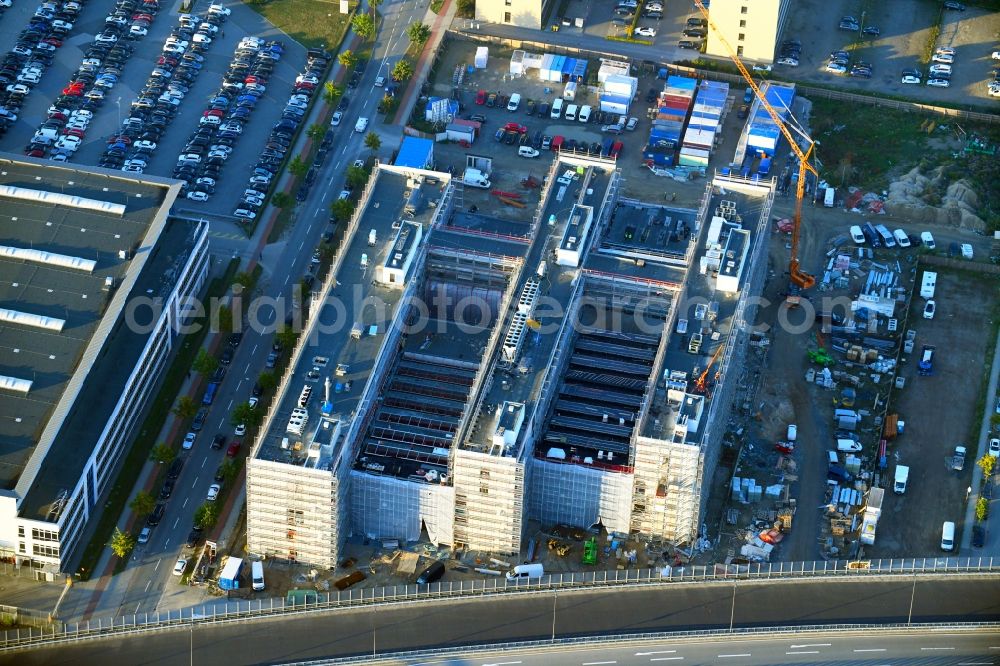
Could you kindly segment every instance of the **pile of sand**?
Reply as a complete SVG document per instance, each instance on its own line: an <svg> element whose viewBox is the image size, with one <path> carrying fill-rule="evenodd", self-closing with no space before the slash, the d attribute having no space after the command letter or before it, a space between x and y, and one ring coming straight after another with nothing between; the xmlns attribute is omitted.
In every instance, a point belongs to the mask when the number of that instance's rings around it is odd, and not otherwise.
<svg viewBox="0 0 1000 666"><path fill-rule="evenodd" d="M978 231L985 230L985 222L975 214L979 204L977 196L966 181L960 180L949 184L943 174L941 168L935 168L925 175L916 167L889 186L886 206L893 216L907 218L911 221L928 224L946 225ZM930 205L927 201L940 199L940 205Z"/></svg>

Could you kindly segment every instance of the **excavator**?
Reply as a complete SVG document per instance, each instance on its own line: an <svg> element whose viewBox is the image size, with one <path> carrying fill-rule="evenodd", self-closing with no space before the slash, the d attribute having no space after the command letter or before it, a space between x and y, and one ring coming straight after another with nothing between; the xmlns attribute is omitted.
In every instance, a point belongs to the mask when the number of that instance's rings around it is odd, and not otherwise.
<svg viewBox="0 0 1000 666"><path fill-rule="evenodd" d="M819 177L818 173L810 161L813 156L815 143L801 128L794 128L807 145L806 150L802 149L789 128L759 88L753 77L736 52L713 22L706 7L701 0L692 0L705 19L709 27L716 35L745 80L780 131L787 141L791 149L798 159L798 174L792 232L789 268L790 284L786 302L792 306L798 305L801 291L812 288L816 281L814 276L802 270L798 256L802 221L802 206L805 194L807 172Z"/></svg>

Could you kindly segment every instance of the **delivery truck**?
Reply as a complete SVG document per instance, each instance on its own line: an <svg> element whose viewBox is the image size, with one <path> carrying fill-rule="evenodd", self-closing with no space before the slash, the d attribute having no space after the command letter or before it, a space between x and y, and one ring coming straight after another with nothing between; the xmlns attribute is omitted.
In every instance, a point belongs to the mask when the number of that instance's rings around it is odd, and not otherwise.
<svg viewBox="0 0 1000 666"><path fill-rule="evenodd" d="M221 590L234 590L239 588L239 579L244 561L241 558L229 557L224 566L218 580L218 585Z"/></svg>
<svg viewBox="0 0 1000 666"><path fill-rule="evenodd" d="M909 472L909 466L897 465L895 469L893 490L897 494L905 494Z"/></svg>
<svg viewBox="0 0 1000 666"><path fill-rule="evenodd" d="M937 274L932 271L924 271L921 283L920 296L925 299L933 299L935 294Z"/></svg>

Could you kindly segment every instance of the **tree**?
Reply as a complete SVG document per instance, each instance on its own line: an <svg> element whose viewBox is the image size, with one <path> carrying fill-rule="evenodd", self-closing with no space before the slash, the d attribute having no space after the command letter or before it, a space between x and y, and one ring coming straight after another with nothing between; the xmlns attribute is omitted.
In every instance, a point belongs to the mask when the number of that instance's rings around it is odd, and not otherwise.
<svg viewBox="0 0 1000 666"><path fill-rule="evenodd" d="M156 505L156 498L150 493L141 489L128 505L136 515L142 516L146 516L153 512Z"/></svg>
<svg viewBox="0 0 1000 666"><path fill-rule="evenodd" d="M293 205L293 198L287 192L279 191L274 194L271 199L271 203L276 207L282 209L290 205Z"/></svg>
<svg viewBox="0 0 1000 666"><path fill-rule="evenodd" d="M173 409L173 413L178 417L183 420L191 419L197 414L198 406L196 402L189 396L184 395L179 398Z"/></svg>
<svg viewBox="0 0 1000 666"><path fill-rule="evenodd" d="M289 164L288 168L289 172L298 177L305 175L309 168L308 163L299 155L295 155Z"/></svg>
<svg viewBox="0 0 1000 666"><path fill-rule="evenodd" d="M204 349L200 349L193 363L193 369L200 374L207 377L212 375L218 367L219 363L217 358Z"/></svg>
<svg viewBox="0 0 1000 666"><path fill-rule="evenodd" d="M986 454L976 461L978 466L979 466L983 473L984 478L989 479L992 475L997 458L992 455Z"/></svg>
<svg viewBox="0 0 1000 666"><path fill-rule="evenodd" d="M465 18L474 18L475 14L475 0L458 0L457 7L457 12L460 17Z"/></svg>
<svg viewBox="0 0 1000 666"><path fill-rule="evenodd" d="M306 133L308 137L315 140L320 139L325 135L326 131L326 127L322 124L313 124L307 129Z"/></svg>
<svg viewBox="0 0 1000 666"><path fill-rule="evenodd" d="M401 58L394 66L391 73L394 80L397 81L404 81L409 79L413 75L414 71L413 65L407 58Z"/></svg>
<svg viewBox="0 0 1000 666"><path fill-rule="evenodd" d="M357 14L352 20L352 27L357 35L367 41L374 37L376 29L374 19L370 14Z"/></svg>
<svg viewBox="0 0 1000 666"><path fill-rule="evenodd" d="M239 471L239 466L233 459L226 459L220 466L219 470L225 484L230 484L236 477Z"/></svg>
<svg viewBox="0 0 1000 666"><path fill-rule="evenodd" d="M984 497L979 497L975 506L975 517L977 522L983 522L988 518L989 508L989 501Z"/></svg>
<svg viewBox="0 0 1000 666"><path fill-rule="evenodd" d="M237 284L241 286L245 289L249 289L254 284L255 280L252 274L242 271L236 274L233 279L233 285Z"/></svg>
<svg viewBox="0 0 1000 666"><path fill-rule="evenodd" d="M331 81L327 81L324 85L323 98L326 103L332 105L336 103L343 93L343 89Z"/></svg>
<svg viewBox="0 0 1000 666"><path fill-rule="evenodd" d="M194 524L202 529L209 529L215 525L219 516L219 509L215 503L206 502L199 506L194 513L193 518Z"/></svg>
<svg viewBox="0 0 1000 666"><path fill-rule="evenodd" d="M338 55L338 62L346 69L353 69L357 61L357 56L351 49L346 49Z"/></svg>
<svg viewBox="0 0 1000 666"><path fill-rule="evenodd" d="M289 326L283 326L277 331L275 336L282 348L287 349L293 348L299 335Z"/></svg>
<svg viewBox="0 0 1000 666"><path fill-rule="evenodd" d="M361 188L368 181L369 175L368 171L364 168L351 165L346 172L346 182L354 188Z"/></svg>
<svg viewBox="0 0 1000 666"><path fill-rule="evenodd" d="M354 202L349 199L338 199L331 204L331 213L337 220L344 221L348 220L353 213L355 206Z"/></svg>
<svg viewBox="0 0 1000 666"><path fill-rule="evenodd" d="M122 559L127 558L134 548L136 544L136 540L131 534L125 533L116 527L113 535L108 545L112 550L115 555Z"/></svg>
<svg viewBox="0 0 1000 666"><path fill-rule="evenodd" d="M278 386L278 380L276 374L271 371L265 371L260 373L257 384L259 384L263 392L273 391Z"/></svg>
<svg viewBox="0 0 1000 666"><path fill-rule="evenodd" d="M218 322L220 331L224 333L229 333L233 332L233 316L232 311L228 306L220 305L218 312Z"/></svg>
<svg viewBox="0 0 1000 666"><path fill-rule="evenodd" d="M373 131L369 131L365 138L364 145L368 148L374 153L380 149L381 145L381 141L378 135Z"/></svg>
<svg viewBox="0 0 1000 666"><path fill-rule="evenodd" d="M149 457L154 461L160 464L169 464L176 458L177 454L176 450L165 443L162 442L155 445L152 449Z"/></svg>
<svg viewBox="0 0 1000 666"><path fill-rule="evenodd" d="M382 3L383 0L367 0L372 13L373 18L377 9Z"/></svg>
<svg viewBox="0 0 1000 666"><path fill-rule="evenodd" d="M248 426L258 426L262 420L262 412L250 406L249 402L243 402L234 406L231 416L231 423L234 425L244 424Z"/></svg>
<svg viewBox="0 0 1000 666"><path fill-rule="evenodd" d="M419 21L415 21L407 27L407 34L411 42L422 46L429 38L431 34L431 30L429 26Z"/></svg>

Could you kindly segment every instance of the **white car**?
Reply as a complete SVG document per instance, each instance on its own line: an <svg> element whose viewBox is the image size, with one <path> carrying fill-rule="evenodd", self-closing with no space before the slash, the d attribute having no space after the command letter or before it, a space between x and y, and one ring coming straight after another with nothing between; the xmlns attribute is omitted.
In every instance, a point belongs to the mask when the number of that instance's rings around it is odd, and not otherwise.
<svg viewBox="0 0 1000 666"><path fill-rule="evenodd" d="M68 155L61 153L57 153L52 155L49 159L54 162L68 162Z"/></svg>
<svg viewBox="0 0 1000 666"><path fill-rule="evenodd" d="M954 48L948 47L939 47L935 49L935 54L949 55L954 56L956 52Z"/></svg>
<svg viewBox="0 0 1000 666"><path fill-rule="evenodd" d="M185 436L182 445L182 449L187 450L192 449L196 438L196 433L192 432L188 432Z"/></svg>
<svg viewBox="0 0 1000 666"><path fill-rule="evenodd" d="M362 133L367 129L369 123L369 119L365 117L360 117L357 122L355 128L355 132Z"/></svg>
<svg viewBox="0 0 1000 666"><path fill-rule="evenodd" d="M905 75L901 77L901 84L921 84L921 79L913 75Z"/></svg>
<svg viewBox="0 0 1000 666"><path fill-rule="evenodd" d="M81 143L81 139L79 137L71 136L62 136L55 142L54 147L72 152L76 151L79 147Z"/></svg>
<svg viewBox="0 0 1000 666"><path fill-rule="evenodd" d="M24 73L19 74L16 79L18 83L29 84L34 85L39 83L41 78L41 72L29 71Z"/></svg>
<svg viewBox="0 0 1000 666"><path fill-rule="evenodd" d="M200 191L192 191L187 193L186 198L193 201L203 202L208 201L209 197L207 193Z"/></svg>
<svg viewBox="0 0 1000 666"><path fill-rule="evenodd" d="M138 537L137 542L139 544L144 544L148 543L152 532L152 528L147 526L142 528Z"/></svg>
<svg viewBox="0 0 1000 666"><path fill-rule="evenodd" d="M241 202L254 206L260 207L264 205L264 201L263 197L249 196L244 196Z"/></svg>
<svg viewBox="0 0 1000 666"><path fill-rule="evenodd" d="M129 35L136 37L145 37L148 33L148 29L145 27L136 25L132 25L129 30Z"/></svg>
<svg viewBox="0 0 1000 666"><path fill-rule="evenodd" d="M795 67L799 66L799 59L792 57L782 57L777 60L777 64L787 66Z"/></svg>
<svg viewBox="0 0 1000 666"><path fill-rule="evenodd" d="M993 438L989 440L988 455L995 457L1000 457L1000 438Z"/></svg>
<svg viewBox="0 0 1000 666"><path fill-rule="evenodd" d="M157 145L155 142L147 140L140 140L134 144L134 147L138 149L143 149L152 151L156 149Z"/></svg>
<svg viewBox="0 0 1000 666"><path fill-rule="evenodd" d="M121 171L128 173L144 173L144 167L137 165L125 165L121 167Z"/></svg>
<svg viewBox="0 0 1000 666"><path fill-rule="evenodd" d="M229 16L232 10L220 4L213 4L209 6L208 11L209 14L218 14L224 16Z"/></svg>
<svg viewBox="0 0 1000 666"><path fill-rule="evenodd" d="M923 318L929 320L934 318L936 310L936 302L932 299L927 301L923 310Z"/></svg>
<svg viewBox="0 0 1000 666"><path fill-rule="evenodd" d="M954 55L943 53L935 53L932 57L932 61L940 63L951 64L954 62Z"/></svg>
<svg viewBox="0 0 1000 666"><path fill-rule="evenodd" d="M761 65L753 65L752 69L756 72L760 72L767 73L772 71L772 66L767 64Z"/></svg>
<svg viewBox="0 0 1000 666"><path fill-rule="evenodd" d="M248 400L248 404L251 409L256 409L256 408L259 403L259 399L256 397L252 397Z"/></svg>
<svg viewBox="0 0 1000 666"><path fill-rule="evenodd" d="M198 32L200 33L195 33L192 37L192 41L196 44L202 44L207 45L211 43L212 39L208 35Z"/></svg>
<svg viewBox="0 0 1000 666"><path fill-rule="evenodd" d="M949 75L953 73L952 66L943 64L935 64L930 67L929 70L930 75L944 74Z"/></svg>
<svg viewBox="0 0 1000 666"><path fill-rule="evenodd" d="M343 118L343 113L339 111L335 111L333 115L331 121L331 126L335 127L340 125Z"/></svg>
<svg viewBox="0 0 1000 666"><path fill-rule="evenodd" d="M79 109L81 110L76 110L72 112L71 117L74 118L78 117L81 118L88 119L88 120L93 118L93 114L90 110Z"/></svg>
<svg viewBox="0 0 1000 666"><path fill-rule="evenodd" d="M842 74L846 72L847 70L846 66L836 63L830 63L826 64L825 71L831 73Z"/></svg>
<svg viewBox="0 0 1000 666"><path fill-rule="evenodd" d="M242 423L237 425L234 431L234 436L244 436L246 433L246 423Z"/></svg>
<svg viewBox="0 0 1000 666"><path fill-rule="evenodd" d="M995 51L991 53L991 58L995 60L1000 60L1000 51Z"/></svg>
<svg viewBox="0 0 1000 666"><path fill-rule="evenodd" d="M655 38L656 34L657 34L655 29L650 27L639 27L634 29L634 34L637 35L650 38Z"/></svg>
<svg viewBox="0 0 1000 666"><path fill-rule="evenodd" d="M787 428L786 435L787 441L791 442L795 442L797 438L797 424L789 424Z"/></svg>
<svg viewBox="0 0 1000 666"><path fill-rule="evenodd" d="M949 80L945 79L936 78L932 78L927 81L926 85L934 87L945 87L945 88L950 86Z"/></svg>
<svg viewBox="0 0 1000 666"><path fill-rule="evenodd" d="M199 177L196 181L196 185L201 185L213 187L216 185L215 179L210 177Z"/></svg>
<svg viewBox="0 0 1000 666"><path fill-rule="evenodd" d="M215 35L219 30L219 28L211 23L207 22L203 22L198 26L198 30L208 34Z"/></svg>
<svg viewBox="0 0 1000 666"><path fill-rule="evenodd" d="M187 559L182 557L177 560L173 569L173 575L178 576L182 576L187 566Z"/></svg>
<svg viewBox="0 0 1000 666"><path fill-rule="evenodd" d="M256 213L247 209L240 208L235 210L233 214L236 217L243 219L252 220L256 218Z"/></svg>
<svg viewBox="0 0 1000 666"><path fill-rule="evenodd" d="M217 498L221 490L221 486L217 483L212 483L209 488L206 497L207 501L215 501Z"/></svg>

